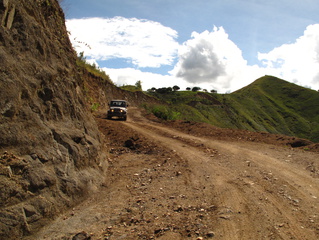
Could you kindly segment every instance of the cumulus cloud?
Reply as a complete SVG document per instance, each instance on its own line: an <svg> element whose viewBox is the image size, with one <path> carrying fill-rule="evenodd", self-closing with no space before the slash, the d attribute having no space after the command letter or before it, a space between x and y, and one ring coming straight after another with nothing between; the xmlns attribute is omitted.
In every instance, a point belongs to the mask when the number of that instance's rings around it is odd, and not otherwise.
<svg viewBox="0 0 319 240"><path fill-rule="evenodd" d="M116 18L101 18L71 19L66 22L68 29L71 33L70 39L78 52L84 52L88 59L97 65L97 61L113 59L121 59L129 62L129 68L103 68L106 72L117 85L128 84L132 85L141 79L143 89L166 87L178 85L183 89L196 86L210 90L215 88L219 92L233 91L244 87L263 75L273 75L303 86L319 89L319 24L309 25L301 36L292 43L279 46L267 53L258 53L255 65L248 65L237 45L230 39L223 27L214 27L212 31L205 31L201 33L193 32L189 40L180 45L176 40L178 35L176 31L157 22L132 18L114 17ZM146 72L135 68L154 67L160 67L164 65L172 65L178 60L172 71L161 74Z"/></svg>
<svg viewBox="0 0 319 240"><path fill-rule="evenodd" d="M129 61L137 67L159 67L162 65L171 65L175 58L178 46L176 39L178 35L176 31L157 22L147 20L132 18L114 17L116 18L96 18L74 19L70 19L66 21L67 28L70 33L70 38L74 47L76 48L77 52L84 52L86 57L98 60L105 60L117 58L125 59Z"/></svg>
<svg viewBox="0 0 319 240"><path fill-rule="evenodd" d="M236 90L245 86L264 75L272 75L290 81L299 85L315 89L319 88L319 24L316 24L308 26L304 32L304 35L300 37L293 43L280 46L267 53L258 53L258 57L259 65L248 65L246 60L243 57L241 51L234 42L229 39L228 35L222 27L218 28L214 27L213 32L205 31L201 33L194 32L191 39L185 42L179 49L179 60L171 74L183 79L189 83L214 87L222 91Z"/></svg>
<svg viewBox="0 0 319 240"><path fill-rule="evenodd" d="M299 85L311 87L319 87L319 24L315 24L313 25L309 25L304 32L304 35L300 37L293 43L280 46L267 53L259 53L258 58L262 63L264 68L271 72L275 75L284 79L295 83Z"/></svg>
<svg viewBox="0 0 319 240"><path fill-rule="evenodd" d="M218 28L214 27L213 32L205 31L201 33L193 32L192 34L192 38L184 43L179 50L179 60L176 66L172 72L177 77L183 78L190 83L208 83L218 85L222 85L223 88L229 88L231 83L238 74L247 66L247 62L243 59L241 50L228 38L228 35L222 27Z"/></svg>

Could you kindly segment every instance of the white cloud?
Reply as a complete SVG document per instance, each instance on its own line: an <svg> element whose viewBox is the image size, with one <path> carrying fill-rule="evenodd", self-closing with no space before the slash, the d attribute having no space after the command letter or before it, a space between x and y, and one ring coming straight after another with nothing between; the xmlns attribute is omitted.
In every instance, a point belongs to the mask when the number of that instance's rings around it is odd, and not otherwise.
<svg viewBox="0 0 319 240"><path fill-rule="evenodd" d="M186 82L181 79L178 79L173 76L169 75L164 75L148 72L143 72L143 71L131 68L112 69L110 68L102 68L110 77L114 83L118 86L129 85L135 85L136 81L141 81L143 90L145 91L153 87L157 88L166 87L172 87L177 84L182 90L185 90L187 86L188 86Z"/></svg>
<svg viewBox="0 0 319 240"><path fill-rule="evenodd" d="M272 72L272 74L282 78L289 81L293 82L299 85L311 87L315 89L319 88L319 24L315 24L313 25L309 25L304 32L304 35L300 37L293 43L280 46L267 53L258 53L258 59L263 62L263 67L268 71Z"/></svg>
<svg viewBox="0 0 319 240"><path fill-rule="evenodd" d="M204 85L206 84L223 92L236 90L245 86L264 75L272 75L297 84L315 89L319 89L319 24L308 26L303 35L297 39L295 43L283 45L274 49L268 53L258 53L258 60L261 61L261 66L251 66L243 59L241 51L234 42L229 39L228 35L222 27L219 28L215 27L212 32L206 31L199 33L194 32L191 39L185 42L181 47L179 51L179 60L172 73L177 77L182 78L190 83Z"/></svg>
<svg viewBox="0 0 319 240"><path fill-rule="evenodd" d="M121 17L113 18L97 18L75 19L70 19L66 21L67 29L71 34L70 38L74 47L76 48L77 52L84 52L87 57L97 60L105 60L117 58L121 58L129 60L137 67L159 67L162 65L171 65L176 55L178 44L175 39L177 38L177 32L169 27L166 27L157 22L133 18L129 19Z"/></svg>
<svg viewBox="0 0 319 240"><path fill-rule="evenodd" d="M116 17L111 19L95 18L67 20L67 26L71 34L70 39L78 52L84 51L85 55L93 62L119 58L132 63L132 68L103 68L106 72L117 85L129 84L133 85L141 79L143 89L178 86L182 89L197 86L208 90L215 89L219 92L235 91L249 84L263 75L273 75L292 82L315 89L319 89L319 24L309 25L302 36L293 43L280 46L267 53L258 53L258 59L261 64L252 66L248 65L237 45L231 40L225 30L221 27L215 27L211 32L205 31L201 33L193 32L189 40L180 45L176 42L177 32L156 22L131 18ZM134 69L134 67L159 67L163 65L172 65L177 58L178 61L173 70L165 75L157 74Z"/></svg>
<svg viewBox="0 0 319 240"><path fill-rule="evenodd" d="M247 66L247 62L243 59L241 50L228 37L228 35L222 27L218 28L214 27L213 32L205 31L201 33L193 32L192 38L184 43L179 50L179 61L171 73L177 77L185 79L187 82L195 84L206 85L224 91L228 91L231 89L237 89L250 81L254 80L261 75L257 75L256 66Z"/></svg>

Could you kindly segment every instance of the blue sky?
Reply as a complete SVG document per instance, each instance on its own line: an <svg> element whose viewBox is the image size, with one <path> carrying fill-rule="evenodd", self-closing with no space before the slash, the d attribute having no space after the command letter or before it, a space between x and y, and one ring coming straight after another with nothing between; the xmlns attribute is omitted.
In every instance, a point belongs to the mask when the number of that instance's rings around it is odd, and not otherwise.
<svg viewBox="0 0 319 240"><path fill-rule="evenodd" d="M140 79L144 90L153 87L166 87L178 85L182 88L197 86L209 90L214 89L220 92L230 92L242 88L263 75L273 75L297 84L319 90L319 14L319 4L314 0L270 0L266 1L256 0L119 0L62 0L62 5L67 19L66 24L68 29L71 33L70 38L75 49L79 52L83 51L88 61L94 62L109 75L116 85L133 84Z"/></svg>

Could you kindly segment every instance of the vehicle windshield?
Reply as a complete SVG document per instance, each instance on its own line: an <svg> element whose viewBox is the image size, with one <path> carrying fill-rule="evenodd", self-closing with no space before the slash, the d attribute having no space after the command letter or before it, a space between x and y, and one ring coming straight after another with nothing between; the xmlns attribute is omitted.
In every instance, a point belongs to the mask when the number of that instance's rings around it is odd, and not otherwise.
<svg viewBox="0 0 319 240"><path fill-rule="evenodd" d="M126 102L122 101L111 101L110 106L115 107L126 107Z"/></svg>

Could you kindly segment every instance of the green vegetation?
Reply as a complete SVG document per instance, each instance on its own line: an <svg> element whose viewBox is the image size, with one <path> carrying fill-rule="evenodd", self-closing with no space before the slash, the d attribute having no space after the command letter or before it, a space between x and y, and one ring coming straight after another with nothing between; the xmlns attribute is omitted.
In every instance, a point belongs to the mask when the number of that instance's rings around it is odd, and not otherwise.
<svg viewBox="0 0 319 240"><path fill-rule="evenodd" d="M168 106L164 105L152 105L144 104L144 108L149 112L153 114L157 117L164 120L178 120L180 116L180 113L175 111L174 110L174 109Z"/></svg>
<svg viewBox="0 0 319 240"><path fill-rule="evenodd" d="M280 79L269 76L265 76L257 80L250 85L240 90L229 95L229 99L233 108L240 109L241 120L248 119L251 123L252 130L262 130L270 132L281 133L288 135L295 135L299 137L306 138L319 142L319 93L313 90L307 89Z"/></svg>
<svg viewBox="0 0 319 240"><path fill-rule="evenodd" d="M81 52L78 57L77 60L77 64L79 68L81 68L85 69L90 73L98 77L99 77L105 81L109 82L109 83L113 84L112 80L110 78L104 71L97 67L94 63L92 64L91 64L87 62L83 52Z"/></svg>
<svg viewBox="0 0 319 240"><path fill-rule="evenodd" d="M158 117L167 120L186 120L209 123L219 127L245 129L253 131L264 131L272 133L277 133L309 139L315 142L319 142L319 92L305 88L271 76L264 76L248 86L230 94L222 94L193 91L153 91L147 91L148 94L164 102L162 107L159 106L145 105L146 110L147 109Z"/></svg>
<svg viewBox="0 0 319 240"><path fill-rule="evenodd" d="M138 81L134 84L136 85L124 85L120 87L121 89L132 92L141 91L142 91L142 86L141 81Z"/></svg>
<svg viewBox="0 0 319 240"><path fill-rule="evenodd" d="M91 106L91 110L92 112L97 110L99 108L100 104L99 103L95 103L95 101Z"/></svg>

